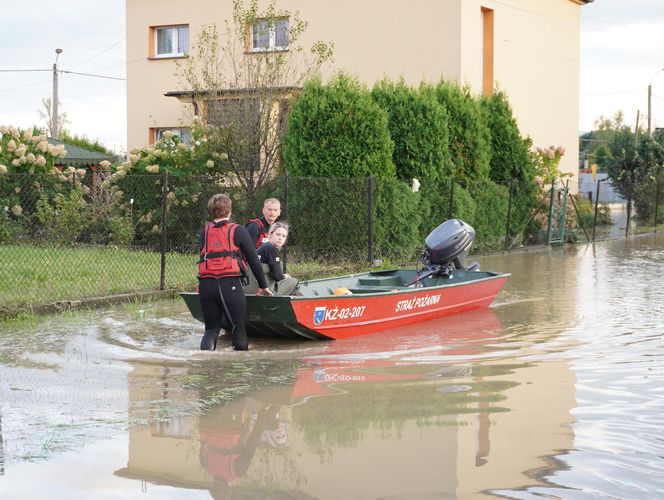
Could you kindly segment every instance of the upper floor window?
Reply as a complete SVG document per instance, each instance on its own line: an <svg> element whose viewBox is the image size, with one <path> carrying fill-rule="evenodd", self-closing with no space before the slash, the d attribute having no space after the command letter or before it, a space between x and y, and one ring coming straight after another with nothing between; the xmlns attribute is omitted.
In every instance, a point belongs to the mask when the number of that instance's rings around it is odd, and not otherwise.
<svg viewBox="0 0 664 500"><path fill-rule="evenodd" d="M170 26L156 27L152 28L154 35L154 50L153 57L179 57L184 56L188 52L189 38L189 25L181 25L179 26Z"/></svg>
<svg viewBox="0 0 664 500"><path fill-rule="evenodd" d="M259 19L250 26L250 50L253 52L268 51L286 51L289 47L289 22L288 18L276 18L272 19Z"/></svg>

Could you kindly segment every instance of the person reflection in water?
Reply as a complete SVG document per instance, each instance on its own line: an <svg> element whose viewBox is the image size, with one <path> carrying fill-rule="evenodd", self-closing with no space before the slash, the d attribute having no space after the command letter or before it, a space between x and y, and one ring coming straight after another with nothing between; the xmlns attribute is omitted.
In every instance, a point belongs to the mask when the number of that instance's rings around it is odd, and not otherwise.
<svg viewBox="0 0 664 500"><path fill-rule="evenodd" d="M253 457L259 445L283 448L286 444L287 436L284 426L280 425L278 405L268 405L259 403L249 398L245 398L220 407L215 408L209 413L201 417L199 424L200 444L200 462L214 480L210 490L211 497L217 499L230 498L232 484L246 473Z"/></svg>

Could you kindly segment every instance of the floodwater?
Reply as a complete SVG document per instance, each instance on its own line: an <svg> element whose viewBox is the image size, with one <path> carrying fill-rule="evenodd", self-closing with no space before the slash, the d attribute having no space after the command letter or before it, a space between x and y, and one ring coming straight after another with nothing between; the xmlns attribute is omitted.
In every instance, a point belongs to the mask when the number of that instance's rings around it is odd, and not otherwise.
<svg viewBox="0 0 664 500"><path fill-rule="evenodd" d="M249 353L231 352L226 345L219 351L205 354L197 350L202 329L178 301L119 306L112 309L44 318L0 328L0 499L181 499L218 498L321 499L557 498L572 499L662 499L664 486L664 235L643 237L481 258L482 268L513 273L491 309L346 341L254 342Z"/></svg>

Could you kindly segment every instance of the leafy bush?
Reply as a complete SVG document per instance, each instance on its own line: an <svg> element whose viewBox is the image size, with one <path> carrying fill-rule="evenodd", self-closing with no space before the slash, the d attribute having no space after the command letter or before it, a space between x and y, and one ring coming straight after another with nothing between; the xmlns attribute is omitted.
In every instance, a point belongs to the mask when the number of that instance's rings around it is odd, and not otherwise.
<svg viewBox="0 0 664 500"><path fill-rule="evenodd" d="M476 208L473 218L467 221L473 226L476 232L475 250L480 251L494 250L503 247L505 236L509 195L508 188L490 181L474 182L468 184L468 191L476 204Z"/></svg>
<svg viewBox="0 0 664 500"><path fill-rule="evenodd" d="M283 144L283 156L286 168L290 174L299 177L348 177L361 178L373 175L378 178L390 178L397 175L392 160L394 145L388 129L387 113L373 101L367 89L360 84L358 80L347 75L339 74L327 85L323 85L320 80L312 80L305 85L303 92L293 106Z"/></svg>
<svg viewBox="0 0 664 500"><path fill-rule="evenodd" d="M477 99L472 96L468 88L461 88L455 83L440 81L434 88L436 97L440 103L448 112L449 139L452 161L454 165L454 175L457 179L476 180L489 178L491 155L491 143L490 132L484 116L484 112Z"/></svg>
<svg viewBox="0 0 664 500"><path fill-rule="evenodd" d="M319 259L332 260L341 258L361 260L366 259L368 245L367 208L367 179L291 178L289 190L292 194L289 198L289 221L291 225L288 247L290 253L301 254L306 251L305 259Z"/></svg>
<svg viewBox="0 0 664 500"><path fill-rule="evenodd" d="M410 182L413 177L424 183L432 182L443 177L451 176L451 161L449 152L448 119L445 109L438 103L430 86L423 85L420 90L410 88L402 81L395 83L384 80L375 85L371 93L374 100L387 112L389 132L394 142L393 162L399 179Z"/></svg>
<svg viewBox="0 0 664 500"><path fill-rule="evenodd" d="M383 258L401 260L413 258L422 247L423 241L420 236L421 213L419 209L420 193L413 193L408 183L394 179L384 179L376 182L375 198L376 202L375 227L375 237L376 255Z"/></svg>
<svg viewBox="0 0 664 500"><path fill-rule="evenodd" d="M86 228L88 207L84 197L83 189L80 185L73 188L68 194L58 193L54 196L54 206L43 191L36 205L36 213L48 239L63 244L76 242L84 232Z"/></svg>
<svg viewBox="0 0 664 500"><path fill-rule="evenodd" d="M522 138L505 92L496 91L489 97L483 97L480 101L491 137L491 155L489 176L492 181L506 183L512 179L528 181L533 181L534 175L529 152L532 140Z"/></svg>

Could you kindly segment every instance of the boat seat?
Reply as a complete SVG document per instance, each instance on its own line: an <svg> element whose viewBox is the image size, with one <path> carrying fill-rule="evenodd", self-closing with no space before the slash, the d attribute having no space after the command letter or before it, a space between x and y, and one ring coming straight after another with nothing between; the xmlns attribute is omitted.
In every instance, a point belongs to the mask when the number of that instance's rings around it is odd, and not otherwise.
<svg viewBox="0 0 664 500"><path fill-rule="evenodd" d="M360 286L354 288L350 288L350 291L354 294L382 293L391 291L395 290L395 286L364 286L360 285Z"/></svg>
<svg viewBox="0 0 664 500"><path fill-rule="evenodd" d="M400 276L372 276L368 277L363 277L359 279L360 285L371 286L403 286L403 282Z"/></svg>

